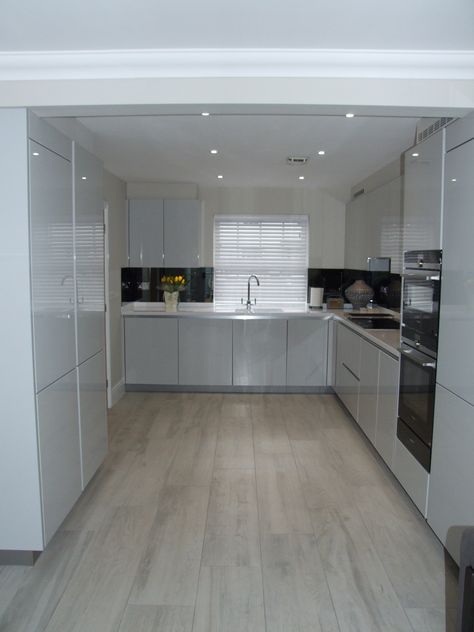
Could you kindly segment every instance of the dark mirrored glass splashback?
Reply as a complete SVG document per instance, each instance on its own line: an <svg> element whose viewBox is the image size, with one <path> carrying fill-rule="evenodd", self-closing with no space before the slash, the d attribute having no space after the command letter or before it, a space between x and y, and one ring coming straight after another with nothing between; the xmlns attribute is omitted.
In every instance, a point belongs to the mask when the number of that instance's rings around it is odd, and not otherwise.
<svg viewBox="0 0 474 632"><path fill-rule="evenodd" d="M181 275L185 277L188 282L185 288L180 293L180 302L213 302L213 268L122 268L121 274L122 302L140 301L149 302L163 301L163 293L160 288L162 276L169 276Z"/></svg>

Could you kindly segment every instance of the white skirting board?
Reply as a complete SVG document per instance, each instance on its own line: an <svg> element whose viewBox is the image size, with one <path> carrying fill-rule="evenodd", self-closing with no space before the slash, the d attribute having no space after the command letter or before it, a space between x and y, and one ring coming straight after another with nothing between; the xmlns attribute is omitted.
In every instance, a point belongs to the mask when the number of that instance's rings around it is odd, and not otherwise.
<svg viewBox="0 0 474 632"><path fill-rule="evenodd" d="M110 396L108 399L108 408L112 408L121 398L125 392L125 382L123 378L117 382L112 388L110 392Z"/></svg>

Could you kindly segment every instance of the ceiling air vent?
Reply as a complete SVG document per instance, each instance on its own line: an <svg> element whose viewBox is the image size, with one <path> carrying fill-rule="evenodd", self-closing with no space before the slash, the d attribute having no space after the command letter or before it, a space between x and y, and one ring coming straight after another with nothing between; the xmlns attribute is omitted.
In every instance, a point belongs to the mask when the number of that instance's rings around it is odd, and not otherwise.
<svg viewBox="0 0 474 632"><path fill-rule="evenodd" d="M308 157L298 156L290 156L286 158L286 163L289 165L301 166L307 164L307 163L309 159Z"/></svg>
<svg viewBox="0 0 474 632"><path fill-rule="evenodd" d="M365 189L363 188L360 189L354 192L352 198L354 199L365 193Z"/></svg>
<svg viewBox="0 0 474 632"><path fill-rule="evenodd" d="M443 117L438 119L431 124L423 130L417 132L417 143L425 140L439 130L447 125L455 119L451 117Z"/></svg>

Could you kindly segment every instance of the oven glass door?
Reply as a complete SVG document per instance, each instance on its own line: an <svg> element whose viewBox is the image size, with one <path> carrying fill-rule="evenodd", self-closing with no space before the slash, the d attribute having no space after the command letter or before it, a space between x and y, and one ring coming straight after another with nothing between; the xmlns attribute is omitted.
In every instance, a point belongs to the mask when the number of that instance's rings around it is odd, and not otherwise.
<svg viewBox="0 0 474 632"><path fill-rule="evenodd" d="M426 445L431 446L433 427L436 369L436 363L434 359L402 343L401 356L399 402L399 416L406 424Z"/></svg>
<svg viewBox="0 0 474 632"><path fill-rule="evenodd" d="M403 302L402 337L413 342L423 350L436 354L438 341L440 282L439 272L432 273L422 272L409 272L403 275Z"/></svg>

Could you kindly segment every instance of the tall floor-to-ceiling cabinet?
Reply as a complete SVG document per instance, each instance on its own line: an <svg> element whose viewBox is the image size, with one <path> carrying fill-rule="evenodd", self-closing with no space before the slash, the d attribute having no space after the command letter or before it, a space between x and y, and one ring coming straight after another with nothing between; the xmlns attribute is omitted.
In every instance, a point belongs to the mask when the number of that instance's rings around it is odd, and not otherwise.
<svg viewBox="0 0 474 632"><path fill-rule="evenodd" d="M0 526L0 558L15 559L12 553L42 551L76 501L105 456L107 444L105 391L104 328L104 293L102 167L97 159L44 122L21 108L0 111L0 128L4 145L0 163L0 187L2 192L0 262L5 277L0 300L0 397L2 404L0 428L0 505L3 511Z"/></svg>

